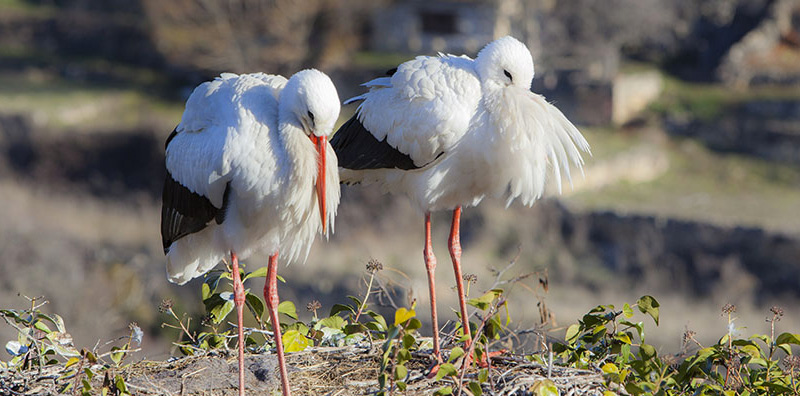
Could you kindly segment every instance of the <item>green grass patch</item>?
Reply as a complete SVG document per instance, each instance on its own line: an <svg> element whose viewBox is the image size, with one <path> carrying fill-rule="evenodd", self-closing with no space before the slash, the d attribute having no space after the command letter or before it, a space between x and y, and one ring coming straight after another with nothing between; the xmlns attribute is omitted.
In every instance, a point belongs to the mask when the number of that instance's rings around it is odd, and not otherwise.
<svg viewBox="0 0 800 396"><path fill-rule="evenodd" d="M84 130L109 128L118 129L132 128L138 125L173 124L179 121L183 106L180 102L166 100L134 88L77 82L37 72L23 74L13 73L0 75L0 111L7 114L29 114L36 124L55 131L78 128Z"/></svg>
<svg viewBox="0 0 800 396"><path fill-rule="evenodd" d="M56 14L57 10L55 6L43 4L39 4L24 0L0 0L0 15L7 17L10 16L46 17L50 17Z"/></svg>
<svg viewBox="0 0 800 396"><path fill-rule="evenodd" d="M706 121L717 118L733 105L756 100L800 100L800 91L793 87L773 86L758 87L747 90L737 90L717 84L701 84L685 82L665 75L664 82L664 91L660 98L651 104L650 109L659 114L672 114L685 115Z"/></svg>
<svg viewBox="0 0 800 396"><path fill-rule="evenodd" d="M392 53L369 51L363 51L355 54L353 60L354 66L369 69L384 69L388 70L393 68L406 61L413 59L414 55L398 53Z"/></svg>

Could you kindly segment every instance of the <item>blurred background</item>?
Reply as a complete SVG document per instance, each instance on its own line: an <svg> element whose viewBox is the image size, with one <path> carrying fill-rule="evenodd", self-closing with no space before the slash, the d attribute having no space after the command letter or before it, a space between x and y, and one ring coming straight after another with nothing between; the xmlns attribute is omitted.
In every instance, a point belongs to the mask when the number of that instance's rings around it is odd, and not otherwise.
<svg viewBox="0 0 800 396"><path fill-rule="evenodd" d="M24 308L30 304L20 295L45 296L51 302L44 310L62 315L79 348L128 334L127 325L134 320L145 330L144 357L164 360L176 335L160 328L166 317L156 309L161 299L173 298L177 310L199 319L203 312L198 281L179 288L166 281L159 229L164 140L180 120L185 99L195 86L225 71L291 74L301 68L316 67L331 75L343 100L364 91L358 85L417 55L442 51L473 56L491 39L511 33L531 48L537 70L532 90L543 94L581 128L593 148L584 173L560 196L553 194L530 208L490 200L463 213L464 271L478 276L470 295L476 296L499 281L535 274L506 285L515 329L561 328L598 304L633 302L643 294L653 294L662 304L661 325L647 334L665 352L678 351L684 329L695 330L700 342L713 342L728 330L720 309L726 303L737 304L736 325L756 334L767 332L768 307L776 304L786 309L781 331L800 331L800 111L800 1L794 0L427 0L423 1L357 0L0 0L0 308ZM345 187L333 238L316 242L306 264L279 268L288 283L279 285L281 299L294 301L305 319L311 316L301 308L314 299L322 302L322 313L364 291L365 263L374 258L385 264L379 279L395 291L400 306L417 297L419 317L429 317L422 249L423 217L402 197L384 196L371 187ZM439 260L438 286L440 321L454 320L455 292L447 245L450 213L434 214L434 249ZM247 260L249 271L266 264L266 256ZM15 333L0 324L0 340L4 345ZM246 285L259 293L264 283L257 279ZM341 121L348 119L355 107L345 106ZM502 277L491 271L507 268Z"/></svg>

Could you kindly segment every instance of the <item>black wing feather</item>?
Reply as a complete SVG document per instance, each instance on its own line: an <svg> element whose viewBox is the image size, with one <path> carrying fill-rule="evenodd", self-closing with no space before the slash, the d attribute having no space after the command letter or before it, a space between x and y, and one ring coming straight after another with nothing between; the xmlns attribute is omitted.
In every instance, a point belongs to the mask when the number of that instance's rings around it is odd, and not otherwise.
<svg viewBox="0 0 800 396"><path fill-rule="evenodd" d="M213 220L220 225L224 220L230 194L230 182L225 189L222 208L216 208L208 198L193 192L173 178L167 170L162 196L161 230L163 247L166 255L171 244L184 236L201 231ZM173 139L177 132L173 131L167 139L166 146Z"/></svg>
<svg viewBox="0 0 800 396"><path fill-rule="evenodd" d="M379 141L373 134L368 131L358 119L356 114L351 119L341 126L333 136L330 142L337 156L339 166L348 169L356 170L373 169L387 169L395 168L405 170L419 169L408 155L399 151L387 143L386 139Z"/></svg>
<svg viewBox="0 0 800 396"><path fill-rule="evenodd" d="M177 126L170 134L166 140L165 143L165 151L169 144L172 140L177 134Z"/></svg>

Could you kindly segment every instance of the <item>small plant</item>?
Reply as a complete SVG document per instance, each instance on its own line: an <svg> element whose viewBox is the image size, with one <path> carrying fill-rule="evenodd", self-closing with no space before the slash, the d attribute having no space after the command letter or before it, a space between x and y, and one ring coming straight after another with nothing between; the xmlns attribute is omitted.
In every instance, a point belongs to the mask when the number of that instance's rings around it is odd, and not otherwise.
<svg viewBox="0 0 800 396"><path fill-rule="evenodd" d="M581 368L600 367L610 387L620 388L633 395L666 395L705 394L749 395L753 394L794 395L800 391L796 377L799 360L792 355L792 345L800 345L800 334L785 333L775 336L775 324L783 314L783 309L773 307L767 320L770 324L770 335L756 334L748 338L740 338L735 323L735 306L729 304L723 307L723 315L727 315L727 333L714 345L705 347L696 340L694 331L688 330L684 333L684 352L678 355L659 355L653 346L645 343L644 323L629 320L634 316L633 306L626 304L618 312L613 305L600 305L590 311L577 323L567 329L565 343L553 345L553 349L566 365ZM641 312L650 316L658 325L659 315L659 304L652 296L644 296L634 305ZM787 356L783 360L783 370L776 354L780 351ZM687 352L691 345L699 349L693 355Z"/></svg>
<svg viewBox="0 0 800 396"><path fill-rule="evenodd" d="M30 303L30 307L25 309L0 309L0 314L7 324L17 331L17 340L8 341L5 345L6 351L13 357L7 362L0 361L0 368L15 370L21 372L28 370L42 370L49 367L57 368L58 376L56 382L59 393L69 393L85 395L104 394L129 395L124 379L121 375L112 373L114 368L120 368L125 357L138 350L134 346L138 347L142 340L143 332L136 323L129 324L129 335L105 344L106 346L121 340L126 341L120 346L112 346L108 352L99 353L96 346L92 351L84 349L79 350L73 346L72 338L67 331L62 317L56 314L45 314L41 309L48 302L42 297L26 298ZM103 375L103 380L100 389L94 389L92 379L98 375Z"/></svg>
<svg viewBox="0 0 800 396"><path fill-rule="evenodd" d="M482 395L484 385L492 389L489 344L493 340L499 339L502 333L507 330L507 326L510 322L510 317L502 289L492 289L480 297L468 300L468 304L479 309L483 313L480 324L475 328L473 339L467 339L462 329L456 330L461 336L458 341L466 343L467 350L457 346L451 349L447 362L441 364L436 376L436 381L447 377L455 386L445 385L436 391L437 395L461 394L465 387L465 377L468 367L478 365L477 375L473 379L466 383L466 388L472 394L477 396ZM505 308L506 317L505 322L499 317L500 308Z"/></svg>
<svg viewBox="0 0 800 396"><path fill-rule="evenodd" d="M384 343L382 349L381 362L378 376L379 390L377 394L381 396L391 393L395 387L401 391L405 391L407 386L408 370L405 364L411 360L411 350L417 344L416 331L421 327L421 323L416 317L415 304L410 308L399 308L395 313L394 323L387 330Z"/></svg>

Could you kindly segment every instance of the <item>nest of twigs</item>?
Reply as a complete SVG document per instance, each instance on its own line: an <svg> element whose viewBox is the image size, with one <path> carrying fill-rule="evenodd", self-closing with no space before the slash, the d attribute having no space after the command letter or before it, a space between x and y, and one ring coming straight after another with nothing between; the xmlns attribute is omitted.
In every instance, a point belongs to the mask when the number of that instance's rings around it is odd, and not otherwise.
<svg viewBox="0 0 800 396"><path fill-rule="evenodd" d="M186 357L163 362L143 361L118 368L108 368L103 375L95 375L92 379L92 388L96 390L109 387L109 394L118 393L113 380L118 375L123 378L128 392L135 395L235 395L238 387L236 355L224 356L217 353L204 356ZM379 389L377 380L380 368L380 346L359 346L310 348L304 351L287 354L290 382L294 395L374 395ZM601 374L597 372L537 364L513 355L492 357L488 380L482 383L483 395L530 395L539 382L548 379L558 388L560 395L601 395L606 388ZM61 364L23 371L0 371L0 395L31 395L58 394L68 381L76 381L75 377L63 376L65 369ZM246 369L245 377L248 394L273 394L281 391L276 356L272 353L246 355L245 365ZM452 376L436 381L426 375L431 362L429 354L420 352L413 355L412 360L405 365L408 369L407 388L403 393L395 389L392 393L410 395L428 395L445 386L451 386L454 390L453 394L458 394L459 384ZM476 379L477 371L473 366L464 371L463 384ZM78 394L79 382L68 392ZM463 387L462 394L470 395L470 391Z"/></svg>

